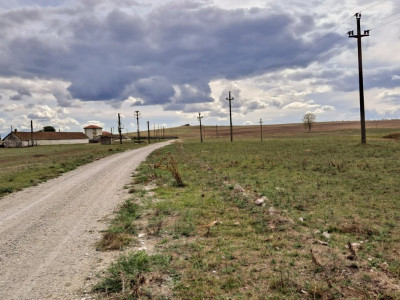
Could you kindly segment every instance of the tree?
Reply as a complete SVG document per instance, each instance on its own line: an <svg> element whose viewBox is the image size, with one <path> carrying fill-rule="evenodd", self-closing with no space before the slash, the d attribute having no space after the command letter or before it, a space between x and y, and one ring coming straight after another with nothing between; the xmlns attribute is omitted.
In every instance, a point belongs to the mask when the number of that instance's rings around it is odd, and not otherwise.
<svg viewBox="0 0 400 300"><path fill-rule="evenodd" d="M309 133L310 132L314 124L316 119L316 115L312 113L306 113L303 117L303 123L306 128L308 128Z"/></svg>
<svg viewBox="0 0 400 300"><path fill-rule="evenodd" d="M56 131L54 127L52 126L44 126L43 129L44 132L55 132Z"/></svg>

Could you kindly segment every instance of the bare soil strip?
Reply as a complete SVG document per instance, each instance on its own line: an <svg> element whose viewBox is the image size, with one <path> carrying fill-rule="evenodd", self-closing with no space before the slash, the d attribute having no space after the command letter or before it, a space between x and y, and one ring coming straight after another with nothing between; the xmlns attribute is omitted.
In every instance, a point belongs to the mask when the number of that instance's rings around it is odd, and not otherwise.
<svg viewBox="0 0 400 300"><path fill-rule="evenodd" d="M153 151L170 143L164 142L117 154L80 167L55 179L0 199L0 299L80 299L85 280L100 257L99 253L95 251L94 243L100 238L100 231L107 227L105 220L127 196L127 192L123 190L123 186L130 183L130 177L135 168Z"/></svg>

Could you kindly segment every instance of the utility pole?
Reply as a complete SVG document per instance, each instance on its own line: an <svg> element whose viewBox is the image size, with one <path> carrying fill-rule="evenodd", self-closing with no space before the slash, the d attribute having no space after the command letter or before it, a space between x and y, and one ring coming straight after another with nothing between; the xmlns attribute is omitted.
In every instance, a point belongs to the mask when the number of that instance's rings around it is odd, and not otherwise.
<svg viewBox="0 0 400 300"><path fill-rule="evenodd" d="M229 105L230 117L230 138L231 142L233 141L233 137L232 120L231 105L231 101L234 100L234 97L231 97L231 91L229 91L229 97L225 99L229 101Z"/></svg>
<svg viewBox="0 0 400 300"><path fill-rule="evenodd" d="M134 114L137 121L137 136L138 142L140 145L140 138L139 123L139 119L140 113L139 111L135 111Z"/></svg>
<svg viewBox="0 0 400 300"><path fill-rule="evenodd" d="M122 131L123 127L121 125L120 115L118 112L118 130L119 134L120 144L122 144Z"/></svg>
<svg viewBox="0 0 400 300"><path fill-rule="evenodd" d="M147 121L148 136L148 144L150 144L150 123L151 122Z"/></svg>
<svg viewBox="0 0 400 300"><path fill-rule="evenodd" d="M34 145L33 129L33 123L32 119L30 123L31 127L31 147L35 146Z"/></svg>
<svg viewBox="0 0 400 300"><path fill-rule="evenodd" d="M260 124L260 128L261 142L263 140L263 136L262 125L263 123L261 117L259 122Z"/></svg>
<svg viewBox="0 0 400 300"><path fill-rule="evenodd" d="M364 34L361 34L361 27L360 23L361 17L361 13L356 13L355 15L357 22L357 33L358 34L354 35L354 31L349 31L348 34L349 38L357 38L358 54L359 79L359 83L360 105L361 128L361 141L364 145L366 142L366 131L365 120L364 97L363 75L362 56L362 49L361 38L364 37L369 36L369 31L371 30L364 30Z"/></svg>
<svg viewBox="0 0 400 300"><path fill-rule="evenodd" d="M203 117L202 115L201 117L201 115L200 111L198 114L199 116L196 118L199 120L200 124L200 135L201 143L203 143L202 127L201 120Z"/></svg>

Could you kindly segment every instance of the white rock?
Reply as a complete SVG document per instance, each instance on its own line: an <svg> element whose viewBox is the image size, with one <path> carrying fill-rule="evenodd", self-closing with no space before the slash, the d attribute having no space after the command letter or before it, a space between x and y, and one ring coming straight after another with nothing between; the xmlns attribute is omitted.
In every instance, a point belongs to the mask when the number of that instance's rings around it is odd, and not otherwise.
<svg viewBox="0 0 400 300"><path fill-rule="evenodd" d="M270 207L269 210L269 212L271 215L275 213L276 211L274 207Z"/></svg>
<svg viewBox="0 0 400 300"><path fill-rule="evenodd" d="M264 197L256 199L254 203L258 206L259 206L263 205L266 200L266 199L265 195Z"/></svg>
<svg viewBox="0 0 400 300"><path fill-rule="evenodd" d="M326 231L325 230L322 234L325 238L329 239L330 238L330 234Z"/></svg>
<svg viewBox="0 0 400 300"><path fill-rule="evenodd" d="M318 240L317 243L318 243L322 245L326 246L329 244L326 242Z"/></svg>
<svg viewBox="0 0 400 300"><path fill-rule="evenodd" d="M299 217L299 221L302 222L304 222L304 218L303 217Z"/></svg>

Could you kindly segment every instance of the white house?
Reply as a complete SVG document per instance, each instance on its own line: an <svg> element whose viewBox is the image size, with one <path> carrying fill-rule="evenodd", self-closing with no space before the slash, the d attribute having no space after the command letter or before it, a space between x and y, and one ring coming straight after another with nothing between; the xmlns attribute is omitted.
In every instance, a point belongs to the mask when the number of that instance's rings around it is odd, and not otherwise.
<svg viewBox="0 0 400 300"><path fill-rule="evenodd" d="M78 144L89 143L89 139L84 133L80 132L33 132L33 137L31 132L19 132L16 130L9 134L3 139L4 147L23 147L32 145L32 137L33 139L33 145L44 145L67 144Z"/></svg>
<svg viewBox="0 0 400 300"><path fill-rule="evenodd" d="M90 140L93 140L95 137L103 135L102 134L102 127L100 127L96 125L90 125L85 127L84 126L84 131L87 136L88 136Z"/></svg>

